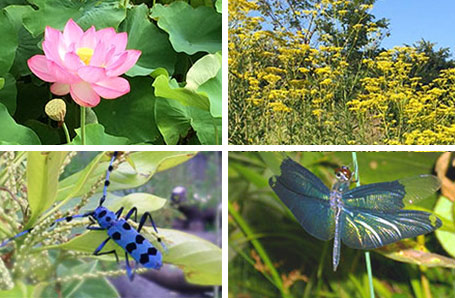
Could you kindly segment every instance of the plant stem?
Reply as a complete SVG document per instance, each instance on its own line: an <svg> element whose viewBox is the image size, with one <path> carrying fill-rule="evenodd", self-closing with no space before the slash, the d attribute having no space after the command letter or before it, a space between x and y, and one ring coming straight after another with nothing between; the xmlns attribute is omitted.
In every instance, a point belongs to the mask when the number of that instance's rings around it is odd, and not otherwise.
<svg viewBox="0 0 455 298"><path fill-rule="evenodd" d="M71 142L71 141L68 129L64 121L63 124L63 128L65 135L67 143L68 144L72 143Z"/></svg>
<svg viewBox="0 0 455 298"><path fill-rule="evenodd" d="M365 259L367 270L369 285L370 293L370 297L373 298L375 297L374 289L373 284L372 268L371 265L370 255L369 251L365 251ZM360 180L358 172L358 164L357 159L356 152L352 152L352 158L354 165L355 169L355 173L356 185L358 188L360 185Z"/></svg>
<svg viewBox="0 0 455 298"><path fill-rule="evenodd" d="M81 105L80 117L81 133L81 137L82 145L84 145L86 144L85 139L85 130L86 108L82 106Z"/></svg>
<svg viewBox="0 0 455 298"><path fill-rule="evenodd" d="M283 284L280 276L273 265L267 253L261 243L257 240L252 237L250 237L253 233L251 229L247 223L242 217L235 209L229 200L228 203L228 211L247 238L251 243L267 267L271 275L275 285L280 291L282 297L291 297L283 287Z"/></svg>

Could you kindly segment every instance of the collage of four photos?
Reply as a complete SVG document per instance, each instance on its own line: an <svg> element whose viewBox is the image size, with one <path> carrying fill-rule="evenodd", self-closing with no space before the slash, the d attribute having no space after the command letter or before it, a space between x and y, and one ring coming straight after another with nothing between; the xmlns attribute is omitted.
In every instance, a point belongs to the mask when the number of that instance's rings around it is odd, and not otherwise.
<svg viewBox="0 0 455 298"><path fill-rule="evenodd" d="M214 0L0 0L0 283L0 298L120 297L237 298L274 297L415 297L420 298L455 297L455 34L455 2L448 0Z"/></svg>

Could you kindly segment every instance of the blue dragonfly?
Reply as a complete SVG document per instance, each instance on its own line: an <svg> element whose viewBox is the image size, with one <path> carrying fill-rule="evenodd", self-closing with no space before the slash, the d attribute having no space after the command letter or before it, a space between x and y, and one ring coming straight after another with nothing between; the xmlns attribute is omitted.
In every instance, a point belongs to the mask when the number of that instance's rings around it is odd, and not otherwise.
<svg viewBox="0 0 455 298"><path fill-rule="evenodd" d="M102 230L107 232L108 236L96 249L92 254L97 256L102 255L113 254L119 263L119 258L115 249L109 251L101 252L109 240L113 240L118 245L125 251L125 255L127 274L131 282L134 278L134 270L132 270L129 260L129 254L136 262L135 269L140 264L146 268L159 269L162 267L162 253L142 235L140 233L147 219L149 218L156 233L159 234L156 226L149 212L145 212L141 218L137 230L132 227L127 221L134 215L135 220L137 223L137 208L133 207L123 219L121 216L124 208L122 207L114 213L114 212L103 206L105 200L107 195L107 190L110 183L110 174L113 169L113 163L119 152L113 152L107 171L104 184L102 197L100 198L99 205L95 210L89 211L83 214L78 214L61 218L54 221L51 226L59 222L65 221L67 222L71 221L75 218L81 218L88 217L91 223L86 228L89 230ZM6 245L13 240L26 234L33 230L33 226L32 228L25 230L14 236L5 240L0 244L0 248ZM156 239L161 245L164 251L168 250L160 238ZM98 224L98 226L93 225Z"/></svg>
<svg viewBox="0 0 455 298"><path fill-rule="evenodd" d="M421 175L388 182L376 183L364 185L350 189L350 185L353 181L353 177L349 168L344 166L335 170L336 180L331 189L327 188L317 176L290 158L285 158L280 166L281 174L270 178L269 183L273 190L294 215L303 228L315 238L326 241L334 239L333 256L333 271L337 269L340 259L341 242L351 248L368 250L381 247L401 240L432 232L440 227L442 223L439 218L429 212L402 209L407 205L428 197L439 189L441 184L439 179L432 175Z"/></svg>

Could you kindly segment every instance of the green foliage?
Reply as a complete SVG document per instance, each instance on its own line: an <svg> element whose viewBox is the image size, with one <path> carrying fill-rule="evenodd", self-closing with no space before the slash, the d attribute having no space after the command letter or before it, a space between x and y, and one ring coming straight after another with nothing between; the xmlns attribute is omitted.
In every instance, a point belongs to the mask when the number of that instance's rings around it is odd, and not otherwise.
<svg viewBox="0 0 455 298"><path fill-rule="evenodd" d="M128 32L129 37L128 42L128 48L137 49L142 51L141 57L133 68L128 71L126 75L133 76L147 75L151 73L157 68L162 67L166 69L169 73L173 73L176 60L176 54L173 50L166 33L162 31L153 23L148 19L148 9L146 5L143 4L128 11L127 17L120 27L121 31Z"/></svg>
<svg viewBox="0 0 455 298"><path fill-rule="evenodd" d="M415 69L415 76L422 77L425 84L428 84L432 81L437 78L442 70L453 68L455 67L455 61L451 57L450 48L445 48L435 49L436 44L423 39L412 45L414 46L419 53L424 53L426 57L430 60L422 67Z"/></svg>
<svg viewBox="0 0 455 298"><path fill-rule="evenodd" d="M2 128L0 131L0 144L32 144L37 145L41 143L37 135L30 129L21 125L18 125L8 112L6 108L3 104L0 104L0 127Z"/></svg>
<svg viewBox="0 0 455 298"><path fill-rule="evenodd" d="M86 125L86 145L95 145L99 144L110 145L127 145L131 143L127 138L113 136L105 133L104 128L101 124L94 123ZM81 134L81 129L79 128L75 130L77 135L72 141L71 145L82 145Z"/></svg>
<svg viewBox="0 0 455 298"><path fill-rule="evenodd" d="M29 191L28 202L32 215L27 224L29 228L34 224L38 217L43 213L55 202L57 191L56 185L58 184L59 172L58 170L61 166L68 152L51 152L43 154L42 152L28 152L27 169L27 190Z"/></svg>
<svg viewBox="0 0 455 298"><path fill-rule="evenodd" d="M221 1L204 1L198 4L179 1L170 1L170 5L154 4L155 1L130 1L127 6L125 1L113 0L68 0L7 0L0 3L0 32L2 39L0 46L0 77L4 79L4 88L0 90L0 103L7 107L8 113L2 119L28 128L39 140L33 137L24 138L22 133L0 133L0 144L66 144L66 139L61 126L44 114L44 106L51 99L56 97L49 92L50 83L44 83L32 75L26 61L36 54L43 54L41 44L46 25L61 30L70 17L85 30L93 25L97 30L111 26L118 32L128 32L128 48L141 50L142 54L136 65L123 76L130 82L131 92L114 100L102 100L98 106L88 111L88 115L92 115L91 125L87 125L87 140L92 144L215 144L221 141L221 43ZM197 88L188 91L185 107L164 113L155 113L159 106L156 96L165 97L153 81L168 81L183 89L178 95L177 100L188 89L187 74L194 65L198 65L196 76L206 78ZM67 94L64 98L67 105L66 121L72 144L82 144L78 133L80 126L80 108ZM168 136L167 127L180 127L175 136ZM176 99L173 94L166 94L171 101ZM202 127L210 122L210 128ZM163 78L158 74L167 74Z"/></svg>
<svg viewBox="0 0 455 298"><path fill-rule="evenodd" d="M446 219L450 223L455 223L454 209L454 203L448 199L444 197L440 197L435 207L435 211ZM455 258L455 230L449 231L440 230L436 231L436 235L442 246L447 251L449 255Z"/></svg>
<svg viewBox="0 0 455 298"><path fill-rule="evenodd" d="M229 156L229 211L231 216L229 223L229 293L233 296L242 294L252 297L274 297L281 295L291 297L369 297L368 282L363 251L351 249L342 244L340 265L335 273L332 269L332 241L325 242L318 240L305 232L289 210L278 198L268 185L268 178L279 173L279 165L285 156L289 156L303 165L330 186L334 179L333 170L341 165L352 165L351 152L251 152L245 153L231 152ZM448 200L438 194L420 202L410 208L421 210L432 211L443 221L443 225L436 233L418 237L416 241L409 239L372 251L371 256L375 292L380 297L428 297L429 293L435 297L451 297L453 290L454 271L446 268L455 268L455 260L449 247L453 247L454 220L450 215L453 211L453 205ZM387 181L422 174L431 174L436 160L440 157L440 153L394 152L362 152L357 154L360 182L364 184Z"/></svg>
<svg viewBox="0 0 455 298"><path fill-rule="evenodd" d="M62 30L67 21L71 18L81 26L85 31L93 25L98 30L103 28L110 27L118 28L119 23L123 21L126 15L126 9L123 7L119 7L119 1L115 0L105 0L100 2L96 0L76 1L48 0L29 0L30 3L36 5L39 9L32 12L24 16L24 26L34 37L44 32L46 25L57 29Z"/></svg>
<svg viewBox="0 0 455 298"><path fill-rule="evenodd" d="M0 14L0 33L2 37L2 42L0 45L0 75L3 75L7 73L11 67L14 61L15 53L18 46L17 36L12 23L8 18L4 10L2 10Z"/></svg>
<svg viewBox="0 0 455 298"><path fill-rule="evenodd" d="M91 161L80 170L63 179L61 175L75 154L67 152L21 152L17 153L5 153L1 158L4 163L0 168L0 184L19 196L13 198L5 191L0 192L2 199L0 218L2 225L0 229L0 240L10 237L27 227L34 226L33 232L19 238L7 246L12 251L7 253L7 269L0 266L1 274L9 274L14 284L13 288L1 283L0 296L16 295L24 297L34 296L55 297L57 290L67 296L85 297L94 293L103 293L107 298L119 295L105 277L123 275L125 270L106 271L107 268L119 269L114 259L109 256L93 257L92 253L106 236L105 231L88 231L83 228L89 223L88 219L75 220L69 223L60 222L50 231L49 226L55 219L70 214L80 214L92 209L97 205L103 186L104 177L110 158L104 153L96 154ZM170 251L163 253L164 262L178 266L183 269L187 282L203 285L221 285L221 249L201 238L171 229L162 229L159 224L159 234L145 225L141 233L162 251L162 246L155 240L159 236ZM139 187L147 183L153 175L181 164L194 156L195 152L138 152L134 153L122 153L114 164L109 191ZM167 200L151 194L138 192L124 196L115 195L109 192L105 205L114 209L122 206L127 209L133 206L138 207L138 214L159 210L162 212ZM122 249L111 241L103 250L117 249L119 257L125 256ZM29 189L28 196L18 189ZM137 223L131 222L137 229ZM8 215L4 214L8 208Z"/></svg>
<svg viewBox="0 0 455 298"><path fill-rule="evenodd" d="M151 17L156 20L159 27L168 33L170 37L170 41L177 52L184 52L190 55L200 52L205 52L214 53L221 50L222 40L222 31L221 14L217 13L212 7L208 7L202 6L195 8L182 1L177 1L167 6L159 4L152 8L152 12Z"/></svg>

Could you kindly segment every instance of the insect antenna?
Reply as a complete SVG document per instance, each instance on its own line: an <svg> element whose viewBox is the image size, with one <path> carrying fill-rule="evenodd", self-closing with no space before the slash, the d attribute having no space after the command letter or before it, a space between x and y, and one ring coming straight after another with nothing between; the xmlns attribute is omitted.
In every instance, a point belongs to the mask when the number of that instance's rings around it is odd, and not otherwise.
<svg viewBox="0 0 455 298"><path fill-rule="evenodd" d="M103 194L100 200L99 205L100 207L103 204L107 195L107 189L110 183L110 173L112 172L113 168L113 163L118 154L118 151L115 151L112 156L111 159L110 163L106 172L106 176L104 185L103 190Z"/></svg>

